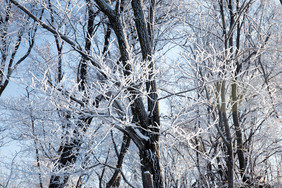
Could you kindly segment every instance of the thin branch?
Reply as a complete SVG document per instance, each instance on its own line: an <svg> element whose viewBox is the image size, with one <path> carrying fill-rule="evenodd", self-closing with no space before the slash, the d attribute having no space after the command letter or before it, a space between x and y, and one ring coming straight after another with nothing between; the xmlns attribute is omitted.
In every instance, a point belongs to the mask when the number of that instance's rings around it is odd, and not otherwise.
<svg viewBox="0 0 282 188"><path fill-rule="evenodd" d="M204 87L204 85L208 83L213 83L218 81L216 80L214 81L210 81L203 84L197 87L183 91L178 92L176 93L170 92L166 90L161 89L159 89L171 94L168 95L157 99L158 100L162 100L168 98L172 96L178 96L185 97L180 94L182 94L193 91L200 88Z"/></svg>
<svg viewBox="0 0 282 188"><path fill-rule="evenodd" d="M24 12L29 16L35 21L39 23L42 27L55 35L60 37L60 38L66 42L77 52L82 55L85 59L90 61L94 66L100 69L101 68L99 64L96 63L92 57L87 54L87 52L86 52L82 49L80 45L74 42L66 36L61 33L58 31L57 31L50 26L46 24L38 18L23 6L19 4L19 3L14 0L11 0L11 2ZM100 71L99 72L104 76L106 75Z"/></svg>

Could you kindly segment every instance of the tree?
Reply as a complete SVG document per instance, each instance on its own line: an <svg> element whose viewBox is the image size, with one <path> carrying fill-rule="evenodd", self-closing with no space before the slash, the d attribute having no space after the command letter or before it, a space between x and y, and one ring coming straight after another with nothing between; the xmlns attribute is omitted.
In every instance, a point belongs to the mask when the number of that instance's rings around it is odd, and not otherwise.
<svg viewBox="0 0 282 188"><path fill-rule="evenodd" d="M11 0L10 7L36 24L38 35L25 61L32 62L32 66L22 67L28 70L28 76L21 79L26 88L22 95L10 100L1 100L1 117L4 123L3 127L14 127L9 129L10 137L21 142L21 159L26 163L16 163L14 172L19 180L23 180L26 185L57 187L182 187L216 187L263 186L274 185L274 178L279 177L279 167L281 148L281 140L271 124L279 125L279 63L281 56L274 46L279 43L279 12L264 1L193 1L117 0L54 1L28 2ZM29 178L24 178L19 168L26 169L22 172ZM13 175L8 180L13 182Z"/></svg>
<svg viewBox="0 0 282 188"><path fill-rule="evenodd" d="M223 181L228 181L228 187L236 187L242 184L255 185L257 180L256 175L248 169L248 158L251 151L246 149L251 140L255 137L256 131L249 133L246 119L251 118L256 114L249 115L250 111L245 105L249 103L251 98L255 96L257 84L260 83L264 91L269 90L264 87L265 83L251 77L257 77L264 78L263 74L256 72L262 68L258 66L261 57L269 53L266 46L270 45L269 40L277 40L275 32L268 24L274 20L270 19L272 14L266 16L265 9L261 8L265 6L264 2L260 3L251 1L230 1L226 2L220 1L216 3L212 2L203 3L204 7L201 14L197 14L198 9L191 10L191 16L189 15L183 19L188 28L188 32L194 32L194 36L190 40L196 38L196 42L187 42L188 38L181 46L185 51L185 58L188 64L188 69L184 63L178 70L184 74L180 78L195 80L195 87L201 87L195 95L193 99L196 101L203 100L202 104L206 104L206 110L199 106L198 115L207 113L206 121L200 121L197 117L193 120L200 130L205 128L207 123L209 128L213 123L218 135L215 138L202 136L196 137L194 142L197 160L197 166L199 170L200 176L208 176L207 180L198 179L194 186L207 186L210 184L214 187L215 178L213 167L218 174L220 181L220 186L225 186ZM209 161L203 173L199 160L199 155L209 156L213 158L218 152L220 148L226 155L225 162L217 159L218 167L214 167ZM266 113L261 122L252 123L261 128L267 119L272 119L271 114L275 116L276 110L269 106L269 113ZM241 181L233 176L238 174L242 177ZM272 96L265 93L259 96L270 97ZM253 23L259 23L263 25L252 26ZM187 109L187 117L192 115ZM260 108L254 107L258 114ZM278 51L272 51L275 57ZM208 83L210 82L214 83L212 88ZM253 89L248 87L253 85ZM189 5L193 6L193 2ZM280 74L276 72L275 75ZM261 21L255 21L257 19Z"/></svg>
<svg viewBox="0 0 282 188"><path fill-rule="evenodd" d="M1 1L1 7L0 28L0 33L1 41L0 46L1 58L0 81L0 96L2 95L9 82L11 77L13 73L16 69L18 65L22 63L29 55L33 47L36 33L38 25L34 22L27 16L19 12L12 7L12 3L9 1ZM43 11L37 14L39 21L43 13ZM24 50L20 48L26 48L26 51L21 53L19 51ZM31 9L36 9L35 5L31 5ZM28 45L24 47L24 43L28 43Z"/></svg>
<svg viewBox="0 0 282 188"><path fill-rule="evenodd" d="M145 61L150 61L149 69L149 81L146 81L146 89L149 94L148 97L148 109L149 113L146 112L142 99L139 97L140 93L139 88L135 88L135 83L127 83L131 86L127 91L132 95L128 99L131 103L131 110L133 115L134 123L137 123L137 128L150 139L143 139L138 136L131 127L126 127L130 130L122 130L132 139L139 148L139 151L142 165L143 179L143 184L145 186L144 173L148 171L153 174L155 186L162 187L162 181L159 162L158 139L158 135L160 123L159 118L159 109L157 100L156 82L153 75L154 68L154 64L152 61L152 42L149 35L152 31L152 23L149 24L149 28L147 28L143 10L142 9L142 2L138 1L133 1L132 6L135 17L135 23L141 47L143 59ZM124 76L130 76L132 68L128 61L130 61L128 40L124 31L120 16L121 7L117 1L115 13L104 1L96 1L97 4L102 11L106 14L110 21L110 23L117 37L122 62L124 69ZM81 145L80 140L80 135L76 135L68 146L63 146L62 156L58 162L64 166L76 162L76 154L72 154L75 147L79 147ZM80 46L77 50L83 55L82 63L80 69L79 82L81 91L85 92L86 61L90 59L88 54L89 54L91 42L89 38L86 42L85 52L81 52ZM52 182L60 182L57 176L52 176L51 179L50 186L62 186L67 182L68 177L65 177L62 185ZM26 9L15 1L11 1L16 5L23 10L36 21L40 21ZM91 121L92 117L86 117L85 120L81 120L83 125L78 125L78 127L83 127L86 131L86 127ZM53 29L41 21L42 26L56 35L59 35L64 41L65 39ZM154 7L155 2L151 2L150 15L151 16L150 21L153 21ZM91 37L91 33L89 31L86 38ZM74 47L73 43L67 39L68 43ZM90 7L88 11L91 11L90 2L87 2ZM88 103L84 100L83 106ZM88 28L93 29L88 23ZM93 20L93 18L89 17L89 21ZM79 134L79 130L73 133ZM147 116L151 113L150 118ZM148 132L153 130L153 133ZM107 77L103 74L101 75L105 77Z"/></svg>

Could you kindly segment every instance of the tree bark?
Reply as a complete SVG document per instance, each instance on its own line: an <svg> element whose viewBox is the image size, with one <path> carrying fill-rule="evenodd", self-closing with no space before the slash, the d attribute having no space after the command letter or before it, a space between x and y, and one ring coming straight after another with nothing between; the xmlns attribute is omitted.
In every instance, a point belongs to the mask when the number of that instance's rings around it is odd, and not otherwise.
<svg viewBox="0 0 282 188"><path fill-rule="evenodd" d="M227 172L228 188L233 188L234 186L234 182L233 173L234 165L233 152L232 139L231 132L229 127L228 120L226 112L226 101L225 97L226 93L225 80L222 81L221 90L221 108L219 112L219 120L222 125L223 125L226 137L226 142L225 144L227 148L227 156L226 160L227 168Z"/></svg>
<svg viewBox="0 0 282 188"><path fill-rule="evenodd" d="M116 169L112 177L107 184L106 188L115 187L119 187L120 185L120 179L121 181L120 174L121 174L120 170L121 170L124 158L130 144L130 142L131 138L124 134L123 139L122 145L120 151L118 158L118 163L117 161Z"/></svg>

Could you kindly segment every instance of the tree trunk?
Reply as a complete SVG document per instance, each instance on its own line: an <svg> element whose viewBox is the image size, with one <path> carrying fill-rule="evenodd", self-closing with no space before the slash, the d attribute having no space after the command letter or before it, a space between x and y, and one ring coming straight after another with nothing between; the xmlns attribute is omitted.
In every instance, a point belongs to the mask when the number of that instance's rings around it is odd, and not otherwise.
<svg viewBox="0 0 282 188"><path fill-rule="evenodd" d="M159 105L157 99L158 98L157 91L157 85L155 79L153 79L154 66L154 62L152 60L152 47L153 35L152 31L153 23L148 23L151 27L147 29L144 13L142 7L142 1L138 0L132 0L132 5L135 17L135 23L142 52L143 60L148 60L150 64L150 70L149 81L146 82L146 88L149 95L147 99L148 101L148 112L150 113L149 118L149 125L152 132L149 136L150 136L150 140L145 143L145 151L140 151L140 157L142 166L141 169L142 171L143 187L147 187L146 183L147 181L146 177L146 173L149 172L153 175L153 181L154 187L163 187L163 182L162 178L160 165L159 146L158 139L159 141L159 130L160 122L159 109ZM155 2L153 1L151 2L150 17L150 21L153 21L154 10L154 6Z"/></svg>
<svg viewBox="0 0 282 188"><path fill-rule="evenodd" d="M78 154L80 150L81 143L81 138L86 131L89 124L91 123L92 119L91 117L86 117L83 115L80 117L78 117L78 122L71 138L67 139L66 142L61 145L58 152L61 152L58 162L58 170L65 168L71 168L76 162ZM88 55L90 54L91 46L91 39L93 34L94 28L94 21L95 15L89 2L87 1L88 9L88 16L87 31L85 40L85 49ZM85 56L83 56L79 65L78 70L77 81L79 84L78 86L80 91L86 92L86 87L87 82L86 78L87 74L87 60ZM69 178L69 174L59 175L55 174L51 176L50 181L49 188L61 187L65 186ZM83 101L86 105L88 103L87 99L83 99ZM68 137L69 135L64 136Z"/></svg>
<svg viewBox="0 0 282 188"><path fill-rule="evenodd" d="M73 131L73 136L64 142L60 147L58 151L60 154L59 160L57 161L58 165L56 170L60 170L66 168L72 168L76 162L80 148L81 144L82 144L81 139L81 138L83 134L87 130L87 126L91 123L92 119L93 118L86 118L81 120L82 121L77 124L77 129ZM69 174L65 173L63 175L53 174L50 179L49 188L64 188L67 183L69 178ZM64 135L67 137L70 135Z"/></svg>
<svg viewBox="0 0 282 188"><path fill-rule="evenodd" d="M121 180L120 176L121 172L120 171L122 167L123 161L124 158L130 144L130 140L131 140L128 136L124 134L123 139L122 145L120 151L118 158L118 163L117 161L116 169L112 177L107 184L106 188L115 187L119 187L120 185L120 180Z"/></svg>
<svg viewBox="0 0 282 188"><path fill-rule="evenodd" d="M221 98L222 102L221 104L221 108L219 112L219 120L222 125L223 125L226 137L226 142L225 144L227 148L227 156L226 160L227 168L227 172L228 188L233 188L234 186L233 177L233 173L234 165L232 140L231 132L229 127L228 120L226 112L226 98L225 100L226 91L225 82L227 81L222 81L221 90Z"/></svg>
<svg viewBox="0 0 282 188"><path fill-rule="evenodd" d="M133 95L129 99L132 103L131 108L133 116L137 117L138 121L136 125L144 128L140 131L150 138L147 140L141 139L143 147L138 147L142 166L141 165L143 183L143 187L146 187L146 178L145 173L149 172L149 173L153 175L153 181L154 187L163 187L160 164L159 147L158 142L160 121L159 112L157 89L155 80L151 80L146 83L147 91L151 91L148 97L148 110L150 114L148 118L148 116L142 100L139 96L138 88L131 87L128 91ZM102 0L96 0L97 4L100 8L108 17L118 40L119 47L122 61L124 66L124 72L125 76L130 75L131 70L131 66L126 62L131 58L128 52L129 48L127 37L124 31L120 16L120 7L116 5L116 11L112 10L110 6L106 2ZM152 53L151 42L144 15L142 7L142 2L139 0L132 0L132 7L134 12L135 22L136 27L139 38L142 54L144 60L151 60ZM152 78L154 67L153 61L150 65L151 71L151 78ZM137 144L134 138L133 141Z"/></svg>
<svg viewBox="0 0 282 188"><path fill-rule="evenodd" d="M142 167L141 165L142 175L143 187L146 188L147 188L147 183L148 179L146 177L148 173L148 172L153 175L153 184L155 188L162 188L163 186L163 179L161 174L160 161L159 151L159 147L157 141L156 143L148 141L145 145L145 149L142 151L138 151L140 152L140 156Z"/></svg>
<svg viewBox="0 0 282 188"><path fill-rule="evenodd" d="M242 134L239 121L238 112L238 107L237 88L237 84L235 79L232 84L232 113L233 121L235 128L236 137L237 147L237 152L239 163L239 168L240 174L242 178L243 182L250 183L249 180L249 179L245 174L246 167L244 153L244 148Z"/></svg>

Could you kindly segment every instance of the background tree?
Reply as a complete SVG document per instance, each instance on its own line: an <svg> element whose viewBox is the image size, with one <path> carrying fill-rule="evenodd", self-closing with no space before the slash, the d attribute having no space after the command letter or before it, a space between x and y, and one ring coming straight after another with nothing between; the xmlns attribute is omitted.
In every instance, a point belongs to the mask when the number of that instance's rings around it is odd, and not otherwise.
<svg viewBox="0 0 282 188"><path fill-rule="evenodd" d="M220 2L205 2L199 15L198 2L190 2L187 17L180 18L187 27L188 32L194 34L182 43L181 48L185 49L184 58L187 63L179 63L178 69L180 82L185 91L198 91L185 96L184 92L176 98L185 98L179 100L179 112L185 119L179 118L178 114L173 121L180 121L181 128L186 124L194 124L196 130L201 131L208 128L208 136L196 134L191 145L195 152L194 156L199 178L195 183L194 186L225 186L225 181L228 181L228 187L238 186L244 184L254 186L259 178L248 167L249 160L252 155L250 150L246 149L258 133L256 127L268 127L267 121L273 118L278 120L278 114L275 118L275 110L270 106L250 104L250 101L259 96L263 99L270 99L271 95L266 94L268 90L265 86L265 82L260 80L264 77L261 73L261 67L257 66L260 58L269 53L268 48L271 44L270 40L282 40L275 34L279 30L271 24L276 23L275 19L270 19L275 14L275 10L266 16L265 2L256 2L252 1L246 2L234 1ZM183 110L182 105L188 100L193 100L191 107ZM273 89L279 87L278 80L274 80ZM190 83L194 80L194 90L185 83ZM227 157L218 156L219 152L225 153ZM272 50L273 55L277 56L278 50ZM208 162L203 166L202 156ZM259 118L254 122L249 120L255 117ZM203 114L207 114L206 118L200 118ZM213 136L212 126L216 131ZM273 71L276 76L281 73ZM261 112L262 107L268 111ZM258 96L257 90L262 91ZM279 67L276 60L275 67ZM210 159L215 159L211 164ZM242 179L237 179L239 174ZM173 107L178 106L172 103ZM206 108L201 105L205 104Z"/></svg>
<svg viewBox="0 0 282 188"><path fill-rule="evenodd" d="M12 5L11 1L1 1L0 31L1 42L0 45L1 58L0 81L0 96L2 95L9 82L11 77L13 73L16 69L18 65L22 63L29 55L34 44L35 36L37 29L37 24L27 16L21 12L17 11ZM30 4L31 11L37 8L35 4ZM36 13L40 21L43 12Z"/></svg>

